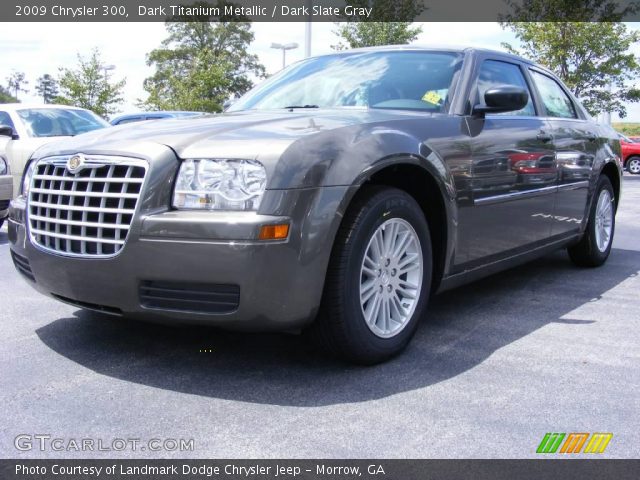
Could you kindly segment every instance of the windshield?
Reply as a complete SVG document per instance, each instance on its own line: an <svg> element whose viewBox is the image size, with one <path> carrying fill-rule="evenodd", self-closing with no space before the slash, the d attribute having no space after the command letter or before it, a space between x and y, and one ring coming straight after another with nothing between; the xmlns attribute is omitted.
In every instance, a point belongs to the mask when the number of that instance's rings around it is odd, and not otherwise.
<svg viewBox="0 0 640 480"><path fill-rule="evenodd" d="M448 52L393 51L358 52L317 57L294 64L253 89L238 100L228 111L277 109L290 107L297 108L317 108L358 107L419 110L442 113L448 105L448 96L452 81L461 64L461 55Z"/></svg>
<svg viewBox="0 0 640 480"><path fill-rule="evenodd" d="M17 111L18 115L24 123L30 137L40 137L73 136L109 126L109 124L93 113L86 110L81 110L57 108L33 108L29 109L22 109Z"/></svg>

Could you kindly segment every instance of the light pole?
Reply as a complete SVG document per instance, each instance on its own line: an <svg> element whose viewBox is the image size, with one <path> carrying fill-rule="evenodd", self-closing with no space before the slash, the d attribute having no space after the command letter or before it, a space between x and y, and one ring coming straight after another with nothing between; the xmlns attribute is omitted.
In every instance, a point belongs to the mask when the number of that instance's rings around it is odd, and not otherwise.
<svg viewBox="0 0 640 480"><path fill-rule="evenodd" d="M305 4L310 12L306 22L305 23L305 58L309 58L311 55L312 28L312 17L311 13L313 4L313 0L306 0Z"/></svg>
<svg viewBox="0 0 640 480"><path fill-rule="evenodd" d="M282 44L278 43L272 43L271 48L278 49L282 50L282 68L284 69L286 65L286 51L298 48L298 43L293 42L295 43Z"/></svg>
<svg viewBox="0 0 640 480"><path fill-rule="evenodd" d="M105 81L107 78L107 73L108 71L112 71L116 69L116 66L112 64L108 65L104 65L102 68L104 73Z"/></svg>

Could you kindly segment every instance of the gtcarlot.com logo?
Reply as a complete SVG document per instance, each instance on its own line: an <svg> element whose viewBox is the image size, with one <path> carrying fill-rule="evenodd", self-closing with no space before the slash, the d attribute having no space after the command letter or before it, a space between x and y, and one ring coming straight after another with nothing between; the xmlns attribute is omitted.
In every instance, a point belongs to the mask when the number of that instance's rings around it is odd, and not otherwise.
<svg viewBox="0 0 640 480"><path fill-rule="evenodd" d="M583 453L592 454L600 454L604 452L613 436L613 433L568 433L546 433L535 453L541 453L546 454L550 453L571 454Z"/></svg>
<svg viewBox="0 0 640 480"><path fill-rule="evenodd" d="M157 438L145 439L130 437L119 437L108 439L86 437L78 438L61 438L46 434L22 434L15 437L14 444L15 448L20 451L75 451L79 452L96 451L160 451L194 451L194 439L172 438Z"/></svg>

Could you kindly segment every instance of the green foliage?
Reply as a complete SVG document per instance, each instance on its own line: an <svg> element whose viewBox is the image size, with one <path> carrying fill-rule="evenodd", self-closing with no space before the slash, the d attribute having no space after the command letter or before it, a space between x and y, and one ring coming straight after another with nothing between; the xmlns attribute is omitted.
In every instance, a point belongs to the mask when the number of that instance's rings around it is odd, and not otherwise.
<svg viewBox="0 0 640 480"><path fill-rule="evenodd" d="M175 18L165 23L169 35L162 43L161 47L150 52L147 57L147 64L156 68L155 74L145 80L144 87L150 96L140 105L151 109L166 110L187 110L213 112L221 111L224 101L230 97L242 95L253 86L252 77L261 78L265 76L265 69L259 62L258 57L248 53L248 48L254 38L251 28L251 24L246 17L229 17L221 16L220 18L208 17L195 17ZM189 6L209 6L204 2L199 2ZM225 2L217 4L223 11Z"/></svg>
<svg viewBox="0 0 640 480"><path fill-rule="evenodd" d="M637 31L629 32L623 23L603 22L557 22L553 23L531 22L527 23L518 22L505 24L515 32L522 45L522 52L518 51L509 45L504 44L510 51L519 54L545 66L557 74L583 103L592 116L602 112L617 112L620 117L626 116L626 103L640 101L640 90L632 83L640 74L640 65L637 58L630 51L630 47L640 40L640 35Z"/></svg>
<svg viewBox="0 0 640 480"><path fill-rule="evenodd" d="M561 21L584 22L619 22L640 10L640 2L633 0L622 2L615 0L505 0L510 12L500 20L508 22L516 21L523 22L556 22Z"/></svg>
<svg viewBox="0 0 640 480"><path fill-rule="evenodd" d="M1 86L0 87L0 104L9 103L17 103L18 101L16 98L12 96L8 90Z"/></svg>
<svg viewBox="0 0 640 480"><path fill-rule="evenodd" d="M521 44L520 51L507 43L502 45L511 52L525 57L545 66L558 75L582 102L592 116L602 112L616 112L621 117L626 116L626 104L640 101L640 90L634 82L640 74L640 64L630 48L640 40L640 32L628 30L625 24L615 21L638 10L637 2L633 2L621 11L617 2L610 0L524 0L522 7L508 0L513 12L501 25L512 30ZM598 22L558 22L559 18L603 20ZM520 21L510 21L515 18Z"/></svg>
<svg viewBox="0 0 640 480"><path fill-rule="evenodd" d="M400 0L392 2L388 0L355 0L348 3L355 7L373 7L372 16L367 21L357 16L345 16L346 23L337 23L334 33L341 37L340 43L331 47L337 50L374 46L407 44L415 40L422 31L422 26L411 27L413 20L425 10L423 2L419 0Z"/></svg>
<svg viewBox="0 0 640 480"><path fill-rule="evenodd" d="M18 100L19 93L22 92L27 93L28 91L24 86L28 84L25 73L19 72L14 71L10 76L6 78L9 92Z"/></svg>
<svg viewBox="0 0 640 480"><path fill-rule="evenodd" d="M114 82L110 81L98 49L94 49L88 59L78 54L78 66L74 69L62 68L59 80L60 95L55 98L56 103L71 105L91 110L101 116L106 117L118 111L118 105L123 104L123 89L126 83L126 79Z"/></svg>
<svg viewBox="0 0 640 480"><path fill-rule="evenodd" d="M615 122L611 124L615 130L624 134L628 136L640 136L640 123L620 122Z"/></svg>
<svg viewBox="0 0 640 480"><path fill-rule="evenodd" d="M47 104L52 103L59 93L58 88L58 82L49 74L45 74L38 78L35 88L37 92L42 98L44 103Z"/></svg>

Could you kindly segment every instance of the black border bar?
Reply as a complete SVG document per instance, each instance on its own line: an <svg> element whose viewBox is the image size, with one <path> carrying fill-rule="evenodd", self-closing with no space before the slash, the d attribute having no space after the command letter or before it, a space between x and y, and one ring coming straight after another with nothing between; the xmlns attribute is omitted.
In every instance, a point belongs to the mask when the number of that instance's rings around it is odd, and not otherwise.
<svg viewBox="0 0 640 480"><path fill-rule="evenodd" d="M9 459L0 460L0 478L7 480L23 479L30 480L85 480L89 479L128 480L136 479L189 480L215 479L226 480L234 479L257 480L275 479L284 480L429 480L507 480L598 479L637 480L640 469L640 460L606 459L575 459L568 456L559 459L497 460L283 460L89 460L31 460Z"/></svg>
<svg viewBox="0 0 640 480"><path fill-rule="evenodd" d="M1 0L0 5L0 22L148 22L173 20L192 21L253 21L282 22L301 21L324 22L349 21L493 22L506 20L525 21L640 21L640 0L393 0L378 0L372 3L365 0Z"/></svg>

